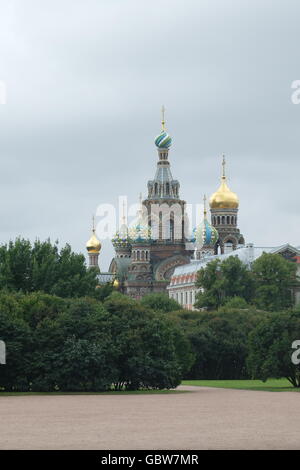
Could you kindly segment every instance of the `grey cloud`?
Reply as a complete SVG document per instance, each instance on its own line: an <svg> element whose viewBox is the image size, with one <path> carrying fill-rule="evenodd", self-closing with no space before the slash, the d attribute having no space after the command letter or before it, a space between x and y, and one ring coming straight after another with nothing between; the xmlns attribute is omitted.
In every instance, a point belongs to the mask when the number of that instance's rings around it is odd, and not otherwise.
<svg viewBox="0 0 300 470"><path fill-rule="evenodd" d="M8 83L8 104L0 107L1 202L0 209L2 224L1 242L20 234L30 237L52 238L70 242L75 250L85 251L84 245L89 236L91 215L102 201L116 203L118 194L127 194L131 202L136 201L139 191L146 192L146 182L154 175L157 156L153 141L160 128L160 107L163 102L167 109L167 126L174 142L170 156L173 174L181 183L181 195L188 202L201 202L203 193L212 194L219 184L221 152L227 154L230 187L240 196L240 227L247 240L262 245L275 245L287 242L299 245L299 131L300 107L291 103L291 82L300 78L298 58L300 4L295 0L252 0L154 0L150 2L105 0L43 0L10 1L2 0L0 4L0 79ZM101 266L106 269L113 250L107 240L103 245Z"/></svg>

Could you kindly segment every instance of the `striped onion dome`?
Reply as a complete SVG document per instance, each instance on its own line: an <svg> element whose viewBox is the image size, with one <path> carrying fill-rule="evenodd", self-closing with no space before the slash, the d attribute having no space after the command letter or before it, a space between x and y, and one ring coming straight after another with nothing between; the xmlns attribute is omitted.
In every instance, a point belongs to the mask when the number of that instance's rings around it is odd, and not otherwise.
<svg viewBox="0 0 300 470"><path fill-rule="evenodd" d="M197 245L198 247L202 247L204 246L209 247L213 247L217 241L219 237L218 230L217 232L216 228L211 225L205 217L204 219L200 225L193 230L193 240Z"/></svg>
<svg viewBox="0 0 300 470"><path fill-rule="evenodd" d="M198 248L207 247L213 247L218 240L219 236L217 229L210 224L207 219L206 202L206 196L204 196L204 217L202 223L198 227L194 228L193 233L191 239L192 242L196 243Z"/></svg>
<svg viewBox="0 0 300 470"><path fill-rule="evenodd" d="M157 136L155 140L155 144L157 148L166 149L170 148L170 147L172 143L172 139L168 133L164 130L162 130L162 132Z"/></svg>

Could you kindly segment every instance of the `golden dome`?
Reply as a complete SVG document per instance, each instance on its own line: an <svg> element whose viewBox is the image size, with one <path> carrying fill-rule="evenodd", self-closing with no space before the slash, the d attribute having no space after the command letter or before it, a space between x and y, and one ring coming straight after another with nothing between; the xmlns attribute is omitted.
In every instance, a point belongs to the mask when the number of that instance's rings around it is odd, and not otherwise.
<svg viewBox="0 0 300 470"><path fill-rule="evenodd" d="M225 173L225 157L223 157L223 171L220 188L211 196L210 201L210 205L211 209L237 209L239 205L239 201L238 197L235 193L231 191L227 184Z"/></svg>
<svg viewBox="0 0 300 470"><path fill-rule="evenodd" d="M115 279L113 282L113 287L117 289L119 288L119 283L118 279Z"/></svg>
<svg viewBox="0 0 300 470"><path fill-rule="evenodd" d="M99 253L101 249L101 244L99 240L97 238L95 234L95 229L93 229L92 232L93 232L91 237L88 241L86 245L86 248L89 253Z"/></svg>

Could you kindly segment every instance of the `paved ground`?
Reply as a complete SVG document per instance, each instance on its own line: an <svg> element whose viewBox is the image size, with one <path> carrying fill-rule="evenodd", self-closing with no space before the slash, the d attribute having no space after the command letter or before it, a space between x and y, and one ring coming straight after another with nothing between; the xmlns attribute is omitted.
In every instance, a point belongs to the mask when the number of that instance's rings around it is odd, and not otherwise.
<svg viewBox="0 0 300 470"><path fill-rule="evenodd" d="M181 449L300 449L300 393L287 392L282 393L232 390L183 386L192 393L161 395L97 395L0 397L0 449Z"/></svg>

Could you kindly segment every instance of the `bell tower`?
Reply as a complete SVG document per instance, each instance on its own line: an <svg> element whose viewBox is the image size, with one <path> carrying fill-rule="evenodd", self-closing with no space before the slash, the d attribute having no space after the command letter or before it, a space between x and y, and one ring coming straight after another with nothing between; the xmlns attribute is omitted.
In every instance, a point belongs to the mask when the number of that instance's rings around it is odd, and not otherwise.
<svg viewBox="0 0 300 470"><path fill-rule="evenodd" d="M147 210L149 227L151 227L151 236L156 244L175 243L183 243L185 240L185 225L186 221L185 206L185 201L181 200L179 195L180 185L179 181L174 179L171 172L169 158L169 150L172 144L172 137L167 133L165 125L165 109L163 105L162 110L161 133L155 138L155 143L158 153L158 159L156 172L153 180L148 181L148 197L142 202Z"/></svg>
<svg viewBox="0 0 300 470"><path fill-rule="evenodd" d="M89 268L95 268L99 271L99 266L98 261L101 248L101 244L97 237L96 236L95 223L95 219L93 215L92 235L88 242L87 241L86 248L88 253L89 261Z"/></svg>
<svg viewBox="0 0 300 470"><path fill-rule="evenodd" d="M213 226L218 230L219 238L215 246L215 254L222 253L226 253L236 249L241 245L245 244L244 238L238 227L238 218L239 200L237 194L231 191L227 184L226 171L225 172L226 164L225 156L223 154L221 184L218 190L210 197L211 222Z"/></svg>

